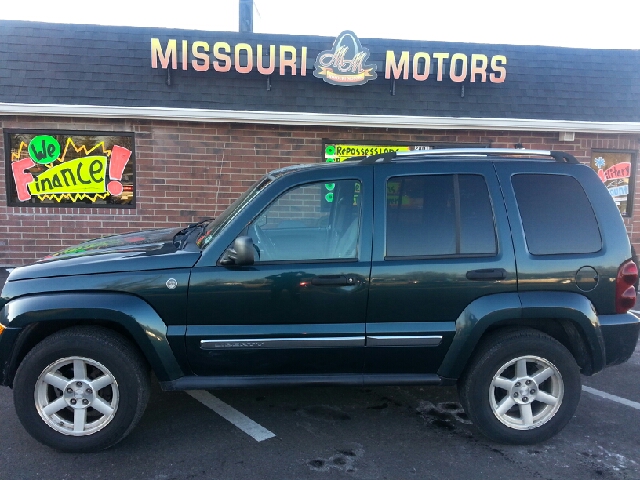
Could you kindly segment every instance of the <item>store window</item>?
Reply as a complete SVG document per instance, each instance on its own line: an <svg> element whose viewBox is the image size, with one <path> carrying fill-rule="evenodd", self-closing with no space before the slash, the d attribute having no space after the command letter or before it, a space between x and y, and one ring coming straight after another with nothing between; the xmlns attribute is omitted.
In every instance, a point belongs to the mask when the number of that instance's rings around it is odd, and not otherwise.
<svg viewBox="0 0 640 480"><path fill-rule="evenodd" d="M11 131L5 131L7 200L9 206L32 206L87 207L111 207L132 208L135 204L135 168L134 137L132 133L95 132L25 131Z"/></svg>
<svg viewBox="0 0 640 480"><path fill-rule="evenodd" d="M596 172L607 188L623 216L631 216L632 212L634 176L636 161L635 155L631 152L611 151L604 150L602 151L593 151L591 158L591 166Z"/></svg>

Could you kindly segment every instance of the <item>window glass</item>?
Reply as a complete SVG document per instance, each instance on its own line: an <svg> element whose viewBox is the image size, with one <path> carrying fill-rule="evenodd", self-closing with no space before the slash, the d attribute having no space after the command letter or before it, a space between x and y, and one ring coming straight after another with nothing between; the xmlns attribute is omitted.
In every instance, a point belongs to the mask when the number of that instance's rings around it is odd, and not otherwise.
<svg viewBox="0 0 640 480"><path fill-rule="evenodd" d="M76 208L103 207L134 208L136 195L135 182L136 165L133 133L96 132L23 131L7 133L8 144L6 149L7 173L7 202L11 206L72 207Z"/></svg>
<svg viewBox="0 0 640 480"><path fill-rule="evenodd" d="M288 191L278 198L249 225L247 234L252 237L260 261L313 260L348 258L356 258L360 223L360 202L361 184L353 180L343 180L335 182L326 182L303 185Z"/></svg>
<svg viewBox="0 0 640 480"><path fill-rule="evenodd" d="M629 216L632 214L631 209L633 202L633 190L635 166L635 155L628 152L598 151L593 151L591 158L591 166L597 173L599 177L604 183L619 209L622 215Z"/></svg>
<svg viewBox="0 0 640 480"><path fill-rule="evenodd" d="M512 177L512 183L515 193L529 251L533 255L567 254L574 253L592 253L601 250L602 242L596 218L591 205L583 189L577 180L571 176L538 174L519 174Z"/></svg>
<svg viewBox="0 0 640 480"><path fill-rule="evenodd" d="M494 216L487 186L483 177L479 175L458 175L460 198L460 254L493 254L497 253Z"/></svg>
<svg viewBox="0 0 640 480"><path fill-rule="evenodd" d="M456 223L453 175L426 175L422 176L396 177L389 180L387 186L387 256L416 256L449 255L456 253Z"/></svg>
<svg viewBox="0 0 640 480"><path fill-rule="evenodd" d="M387 208L386 257L496 254L495 229L492 208L484 177L477 175L419 175L421 176L393 177L387 182Z"/></svg>
<svg viewBox="0 0 640 480"><path fill-rule="evenodd" d="M202 249L206 248L217 234L221 230L232 221L252 202L255 197L261 193L263 189L273 181L273 176L267 175L257 182L224 210L219 216L209 223L205 230L196 241L197 246Z"/></svg>

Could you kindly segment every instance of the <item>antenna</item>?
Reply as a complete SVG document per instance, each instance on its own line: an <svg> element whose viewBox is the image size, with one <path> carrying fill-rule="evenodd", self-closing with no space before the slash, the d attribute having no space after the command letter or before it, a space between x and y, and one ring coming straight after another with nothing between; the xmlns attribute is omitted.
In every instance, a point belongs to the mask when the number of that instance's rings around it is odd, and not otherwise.
<svg viewBox="0 0 640 480"><path fill-rule="evenodd" d="M253 33L253 0L239 0L239 32L244 33Z"/></svg>

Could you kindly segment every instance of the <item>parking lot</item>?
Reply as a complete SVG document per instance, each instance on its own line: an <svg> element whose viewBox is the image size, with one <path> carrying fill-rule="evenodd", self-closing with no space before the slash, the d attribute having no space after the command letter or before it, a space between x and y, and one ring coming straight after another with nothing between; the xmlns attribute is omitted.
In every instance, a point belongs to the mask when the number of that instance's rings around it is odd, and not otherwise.
<svg viewBox="0 0 640 480"><path fill-rule="evenodd" d="M638 404L627 405L584 391L575 418L561 434L544 444L523 447L493 444L485 440L465 418L458 405L455 389L414 387L255 389L208 392L275 435L260 442L184 392L164 393L155 388L143 420L129 437L112 449L96 454L75 455L57 453L31 439L20 425L14 412L11 390L3 387L0 391L0 478L35 478L74 479L125 478L158 479L214 478L235 479L273 478L284 479L329 478L393 479L410 478L523 478L562 479L606 478L619 479L640 478L640 441ZM598 376L584 381L586 386L631 400L639 397L640 352L638 348L630 363L613 368Z"/></svg>
<svg viewBox="0 0 640 480"><path fill-rule="evenodd" d="M593 378L582 377L585 388L575 417L561 434L546 443L525 447L494 444L484 439L466 418L459 405L455 388L419 387L323 387L225 390L205 392L162 392L155 386L146 412L140 424L125 440L110 450L96 454L62 454L40 445L23 430L14 412L11 389L0 387L0 478L98 479L102 478L177 479L207 478L238 479L270 478L285 479L348 478L369 479L502 478L581 479L587 478L640 479L640 345L628 363L608 369Z"/></svg>

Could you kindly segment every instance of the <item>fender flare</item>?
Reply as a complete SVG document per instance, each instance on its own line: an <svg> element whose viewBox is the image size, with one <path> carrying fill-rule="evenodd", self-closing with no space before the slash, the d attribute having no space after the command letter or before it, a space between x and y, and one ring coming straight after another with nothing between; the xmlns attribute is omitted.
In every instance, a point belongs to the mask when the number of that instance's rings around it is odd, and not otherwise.
<svg viewBox="0 0 640 480"><path fill-rule="evenodd" d="M540 319L567 320L571 322L582 335L589 350L593 373L603 370L605 363L604 343L599 321L592 303L583 295L567 292L522 292L490 295L477 299L467 306L456 320L456 333L449 349L438 371L441 377L457 379L461 376L483 334L491 327L505 321Z"/></svg>
<svg viewBox="0 0 640 480"><path fill-rule="evenodd" d="M117 293L76 292L78 293L63 293L31 295L13 299L4 306L3 317L0 321L5 327L20 329L25 332L27 327L36 323L63 321L89 321L94 320L119 324L129 333L148 361L160 381L164 381L176 379L184 375L167 340L167 327L155 310L141 298L133 295Z"/></svg>

